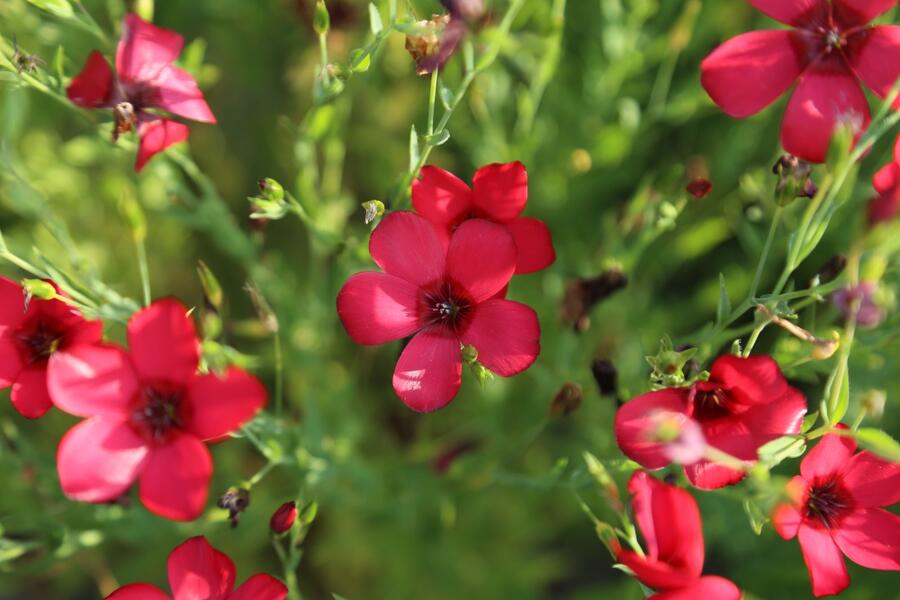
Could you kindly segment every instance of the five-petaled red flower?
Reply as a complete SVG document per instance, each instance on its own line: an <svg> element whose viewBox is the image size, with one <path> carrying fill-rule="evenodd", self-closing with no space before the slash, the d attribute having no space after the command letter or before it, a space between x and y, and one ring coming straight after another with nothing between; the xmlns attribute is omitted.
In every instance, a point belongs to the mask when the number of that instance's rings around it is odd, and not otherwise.
<svg viewBox="0 0 900 600"><path fill-rule="evenodd" d="M792 27L787 30L771 30L748 32L727 41L711 53L701 64L702 84L716 104L731 116L741 118L757 113L781 96L799 78L799 82L787 106L781 129L782 144L787 152L811 162L824 162L834 128L841 122L849 123L859 133L869 125L870 110L859 80L883 99L900 74L900 27L892 25L871 27L868 23L897 4L896 0L748 0L752 5L770 17ZM893 106L900 108L900 99Z"/></svg>
<svg viewBox="0 0 900 600"><path fill-rule="evenodd" d="M528 368L538 356L540 331L536 313L526 305L496 297L505 288L516 269L516 246L507 227L481 219L469 219L458 226L445 247L434 227L421 216L408 212L395 212L385 217L370 237L370 255L385 272L365 272L352 275L337 296L337 311L347 332L358 343L368 345L380 344L415 334L400 355L393 377L393 386L400 398L415 411L432 411L444 406L455 397L461 382L461 344L475 346L479 361L488 369L502 376L511 376Z"/></svg>
<svg viewBox="0 0 900 600"><path fill-rule="evenodd" d="M850 579L841 553L857 564L871 569L900 571L900 517L882 508L900 502L900 464L888 462L864 450L855 454L856 443L852 438L828 433L802 460L799 474L787 484L792 503L778 505L772 517L774 528L786 540L798 536L803 557L809 571L813 592L817 597L839 593L848 586Z"/></svg>
<svg viewBox="0 0 900 600"><path fill-rule="evenodd" d="M189 137L189 130L185 124L159 115L155 109L200 122L212 123L216 120L194 78L187 72L173 65L183 46L183 37L178 33L152 25L134 14L129 14L124 17L122 37L117 47L115 75L101 53L95 50L90 55L83 69L72 81L67 90L67 95L72 102L82 107L112 109L115 120L113 138L117 139L118 135L136 129L141 140L134 169L139 172L155 154Z"/></svg>
<svg viewBox="0 0 900 600"><path fill-rule="evenodd" d="M253 575L237 588L233 589L236 577L235 566L229 557L211 546L204 537L198 536L187 540L173 550L168 559L168 581L173 594L170 596L155 586L147 583L137 583L124 586L107 596L106 600L285 600L288 589L278 580L266 574Z"/></svg>
<svg viewBox="0 0 900 600"><path fill-rule="evenodd" d="M873 185L878 195L870 201L868 209L868 221L871 225L892 220L900 211L900 135L898 135L894 146L893 160L878 171L873 178Z"/></svg>
<svg viewBox="0 0 900 600"><path fill-rule="evenodd" d="M516 274L522 274L538 271L551 265L555 259L555 252L549 230L542 221L532 218L519 216L526 206L528 193L528 183L526 170L520 161L503 164L492 164L481 167L474 175L472 188L448 171L432 166L424 166L418 179L413 182L411 195L414 209L436 226L442 240L446 242L455 227L467 219L474 218L484 219L505 225L513 235L517 251Z"/></svg>
<svg viewBox="0 0 900 600"><path fill-rule="evenodd" d="M637 525L644 539L644 556L632 550L620 548L616 553L617 560L631 569L639 581L656 591L650 598L657 600L737 600L742 596L739 588L733 582L718 576L702 576L704 557L704 543L700 513L696 503L688 492L657 480L645 471L636 471L630 479L628 489L632 497L632 508Z"/></svg>
<svg viewBox="0 0 900 600"><path fill-rule="evenodd" d="M47 389L47 363L53 353L83 343L99 343L102 338L102 322L85 320L78 310L58 299L44 300L32 298L26 303L25 293L22 287L9 279L0 277L0 388L11 387L11 400L15 409L25 417L34 419L43 416L52 405Z"/></svg>
<svg viewBox="0 0 900 600"><path fill-rule="evenodd" d="M756 461L759 447L781 436L799 433L807 407L803 394L788 384L775 361L767 356L738 357L724 354L713 362L708 381L699 381L688 387L663 389L640 395L623 405L616 414L614 428L617 442L625 455L649 469L662 468L671 462L666 446L654 440L655 416L660 411L683 413L699 423L708 445L743 461ZM684 466L685 474L694 486L705 489L713 489L739 482L745 476L744 472L705 459Z"/></svg>
<svg viewBox="0 0 900 600"><path fill-rule="evenodd" d="M138 480L140 499L151 512L175 520L191 520L200 515L206 502L213 463L204 441L219 440L245 423L267 402L265 388L253 377L233 366L223 375L197 373L201 350L193 323L181 302L165 298L132 315L127 328L129 351L110 344L81 345L53 354L48 369L48 386L53 403L63 411L87 418L66 433L58 447L57 464L62 490L71 499L90 502L107 502L122 495Z"/></svg>

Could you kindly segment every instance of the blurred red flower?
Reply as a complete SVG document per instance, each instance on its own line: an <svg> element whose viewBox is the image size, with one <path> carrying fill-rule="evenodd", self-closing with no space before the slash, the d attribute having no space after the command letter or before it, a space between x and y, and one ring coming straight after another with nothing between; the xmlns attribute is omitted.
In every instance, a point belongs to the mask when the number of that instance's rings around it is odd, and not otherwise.
<svg viewBox="0 0 900 600"><path fill-rule="evenodd" d="M866 451L855 453L856 443L852 438L828 433L803 459L800 466L800 475L793 478L787 487L791 502L777 506L772 516L773 527L786 541L798 537L803 557L809 571L813 592L817 597L839 593L849 585L850 579L842 554L861 566L872 569L900 571L900 517L882 508L900 502L900 464L886 461Z"/></svg>
<svg viewBox="0 0 900 600"><path fill-rule="evenodd" d="M173 550L168 559L168 579L172 597L155 586L145 583L130 584L120 588L108 596L105 600L285 600L289 591L280 581L266 574L253 575L237 588L233 589L236 576L235 566L229 557L211 546L204 537L198 536L187 540Z"/></svg>
<svg viewBox="0 0 900 600"><path fill-rule="evenodd" d="M47 389L47 367L49 358L56 352L82 343L99 343L102 338L102 322L85 320L78 310L59 300L44 300L32 298L26 303L25 291L20 285L0 276L0 388L11 387L11 401L15 409L25 417L35 419L44 415L52 405Z"/></svg>
<svg viewBox="0 0 900 600"><path fill-rule="evenodd" d="M620 548L616 553L616 559L631 569L640 582L658 592L649 597L656 600L738 600L741 596L741 590L729 580L716 576L701 576L704 562L704 545L701 516L696 503L689 493L682 489L663 483L644 471L636 471L627 485L632 498L632 510L638 527L644 539L645 552L642 556L633 550Z"/></svg>
<svg viewBox="0 0 900 600"><path fill-rule="evenodd" d="M135 169L138 173L154 155L174 144L186 140L189 135L188 127L182 123L158 115L151 109L159 109L185 118L214 124L216 120L194 78L187 72L173 65L183 46L183 37L176 32L154 26L134 14L129 14L124 17L123 34L117 49L115 75L101 53L95 50L90 54L82 71L74 77L67 90L68 97L73 103L86 108L111 108L115 119L114 140L121 134L136 129L140 140Z"/></svg>
<svg viewBox="0 0 900 600"><path fill-rule="evenodd" d="M738 357L724 354L713 363L708 381L699 381L688 387L662 389L640 395L623 405L616 414L614 428L617 443L625 455L649 469L659 469L671 463L669 447L657 440L654 433L658 427L656 416L659 411L682 413L699 423L707 445L743 461L756 461L759 447L784 435L800 433L807 406L803 394L788 384L775 361L767 356ZM684 465L685 474L694 486L705 489L714 489L739 482L746 475L743 471L721 465L706 459Z"/></svg>
<svg viewBox="0 0 900 600"><path fill-rule="evenodd" d="M785 30L770 30L749 32L728 40L711 53L701 64L702 84L715 103L731 116L741 118L755 114L784 94L795 81L799 82L787 106L781 129L781 140L786 151L810 162L824 162L833 132L839 122L851 123L860 134L870 123L870 110L859 80L883 99L900 74L900 27L894 25L868 26L869 22L896 5L895 0L751 0L751 4L768 16L793 28ZM900 108L900 99L893 106Z"/></svg>
<svg viewBox="0 0 900 600"><path fill-rule="evenodd" d="M412 202L416 211L435 225L444 241L448 240L454 228L467 219L474 218L485 219L506 226L512 234L516 245L517 253L516 274L538 272L555 262L555 253L549 229L542 221L532 218L519 216L526 206L528 191L527 171L520 161L502 164L495 163L481 167L474 175L472 188L448 171L432 166L424 166L419 177L412 185Z"/></svg>
<svg viewBox="0 0 900 600"><path fill-rule="evenodd" d="M461 345L471 345L477 348L479 361L488 369L501 376L511 376L528 368L539 355L540 329L536 313L526 305L497 297L505 288L516 269L516 247L512 236L506 227L481 219L470 219L457 227L446 246L441 242L435 229L427 220L411 212L395 212L385 217L372 234L369 245L371 256L385 272L364 272L353 275L340 290L337 299L337 311L348 334L359 344L376 345L415 334L400 355L393 377L394 389L406 405L417 411L432 411L443 407L455 397L461 382Z"/></svg>
<svg viewBox="0 0 900 600"><path fill-rule="evenodd" d="M878 171L873 178L873 185L878 195L870 201L868 212L868 221L870 225L891 221L900 211L900 135L897 136L894 149L893 160Z"/></svg>
<svg viewBox="0 0 900 600"><path fill-rule="evenodd" d="M89 502L106 502L121 496L137 480L140 498L149 511L172 520L191 520L200 515L206 502L213 466L205 441L219 440L249 420L267 401L265 388L253 377L233 366L223 375L197 373L201 350L193 324L181 302L165 298L131 316L127 329L130 352L111 344L80 345L52 355L48 371L48 386L53 403L63 411L87 418L66 433L58 447L57 466L63 492L72 499Z"/></svg>

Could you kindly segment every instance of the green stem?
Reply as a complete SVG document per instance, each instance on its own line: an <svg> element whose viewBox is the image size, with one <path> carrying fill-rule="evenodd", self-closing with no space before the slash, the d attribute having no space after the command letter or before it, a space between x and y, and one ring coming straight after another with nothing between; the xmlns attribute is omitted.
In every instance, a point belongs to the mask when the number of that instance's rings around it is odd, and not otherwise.
<svg viewBox="0 0 900 600"><path fill-rule="evenodd" d="M774 240L774 238L782 217L783 208L779 203L776 207L768 233L754 276L748 296L750 298L755 298L761 279L764 268Z"/></svg>
<svg viewBox="0 0 900 600"><path fill-rule="evenodd" d="M276 331L274 335L275 373L275 387L276 415L280 417L282 415L284 403L283 378L283 356L280 332Z"/></svg>
<svg viewBox="0 0 900 600"><path fill-rule="evenodd" d="M328 72L328 59L327 36L324 32L318 35L319 42L320 54L320 66L322 81L327 85L330 81L330 76Z"/></svg>
<svg viewBox="0 0 900 600"><path fill-rule="evenodd" d="M135 244L139 271L141 282L144 306L149 306L151 303L151 291L145 243L143 239L135 238Z"/></svg>
<svg viewBox="0 0 900 600"><path fill-rule="evenodd" d="M439 69L436 68L431 74L429 98L427 134L429 136L433 135L434 131L434 121L438 79L439 75Z"/></svg>

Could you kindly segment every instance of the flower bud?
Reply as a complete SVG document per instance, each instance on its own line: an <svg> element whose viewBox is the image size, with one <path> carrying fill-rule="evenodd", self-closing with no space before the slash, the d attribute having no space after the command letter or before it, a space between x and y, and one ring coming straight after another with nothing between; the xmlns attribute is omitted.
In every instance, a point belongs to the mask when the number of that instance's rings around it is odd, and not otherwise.
<svg viewBox="0 0 900 600"><path fill-rule="evenodd" d="M365 223L369 224L376 218L383 216L385 209L384 203L378 200L370 200L361 204L365 212Z"/></svg>
<svg viewBox="0 0 900 600"><path fill-rule="evenodd" d="M297 507L295 501L289 501L281 505L272 515L270 519L270 529L276 534L282 534L291 529L297 519L298 513Z"/></svg>
<svg viewBox="0 0 900 600"><path fill-rule="evenodd" d="M812 198L817 192L817 186L811 181L811 164L788 153L780 157L773 167L773 173L779 177L776 186L777 200L779 204L785 205L800 197Z"/></svg>
<svg viewBox="0 0 900 600"><path fill-rule="evenodd" d="M861 406L866 415L871 418L882 418L886 401L886 394L884 390L869 389L863 395L861 401Z"/></svg>
<svg viewBox="0 0 900 600"><path fill-rule="evenodd" d="M314 9L313 22L313 28L316 33L320 35L324 35L327 34L330 28L330 16L324 0L318 0Z"/></svg>
<svg viewBox="0 0 900 600"><path fill-rule="evenodd" d="M618 390L618 383L617 370L614 364L608 359L597 359L592 362L591 369L594 378L598 386L601 395L608 396L613 396L617 394Z"/></svg>
<svg viewBox="0 0 900 600"><path fill-rule="evenodd" d="M689 183L686 187L687 192L696 199L700 199L711 193L713 188L711 181L705 178L696 178Z"/></svg>
<svg viewBox="0 0 900 600"><path fill-rule="evenodd" d="M217 506L228 511L232 529L238 525L240 514L248 508L250 501L250 495L249 490L242 488L231 487L218 499Z"/></svg>
<svg viewBox="0 0 900 600"><path fill-rule="evenodd" d="M57 297L57 291L53 284L41 279L23 279L21 284L25 291L28 298L36 298L42 300L51 300Z"/></svg>
<svg viewBox="0 0 900 600"><path fill-rule="evenodd" d="M259 180L258 185L264 199L275 201L280 201L284 199L284 190L282 185L274 179L269 178L266 178Z"/></svg>
<svg viewBox="0 0 900 600"><path fill-rule="evenodd" d="M856 317L857 324L865 328L873 328L880 324L885 317L885 311L875 300L877 284L864 281L854 286L848 286L834 293L832 299L834 304L846 319L850 318L853 303L858 302Z"/></svg>

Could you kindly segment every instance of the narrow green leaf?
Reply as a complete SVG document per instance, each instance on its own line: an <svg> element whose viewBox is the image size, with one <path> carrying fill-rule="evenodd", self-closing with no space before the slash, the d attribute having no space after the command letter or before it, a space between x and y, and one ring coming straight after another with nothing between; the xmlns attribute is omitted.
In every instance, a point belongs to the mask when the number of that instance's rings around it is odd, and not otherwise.
<svg viewBox="0 0 900 600"><path fill-rule="evenodd" d="M29 3L38 8L61 18L70 18L74 17L74 11L68 0L28 0Z"/></svg>
<svg viewBox="0 0 900 600"><path fill-rule="evenodd" d="M854 434L854 436L861 446L870 451L882 457L891 461L900 463L900 443L883 430L874 428L860 428Z"/></svg>
<svg viewBox="0 0 900 600"><path fill-rule="evenodd" d="M372 33L376 35L382 31L384 27L380 13L374 3L370 2L368 6L370 22L370 26Z"/></svg>
<svg viewBox="0 0 900 600"><path fill-rule="evenodd" d="M65 55L64 46L58 46L51 64L52 69L57 78L57 86L59 89L63 89L64 83L64 67Z"/></svg>
<svg viewBox="0 0 900 600"><path fill-rule="evenodd" d="M719 297L718 301L716 323L721 325L731 313L731 303L728 294L724 275L720 272L719 277Z"/></svg>
<svg viewBox="0 0 900 600"><path fill-rule="evenodd" d="M760 535L764 526L768 521L768 518L756 502L749 498L745 498L743 501L743 508L749 519L751 527L756 535Z"/></svg>
<svg viewBox="0 0 900 600"><path fill-rule="evenodd" d="M409 149L409 169L411 173L416 167L420 158L418 136L415 125L412 125L410 130Z"/></svg>
<svg viewBox="0 0 900 600"><path fill-rule="evenodd" d="M351 72L359 73L366 72L369 68L371 64L371 55L367 49L361 48L351 51L349 64Z"/></svg>
<svg viewBox="0 0 900 600"><path fill-rule="evenodd" d="M440 88L440 96L443 107L447 110L450 111L455 100L455 96L452 90L447 87L441 81Z"/></svg>

